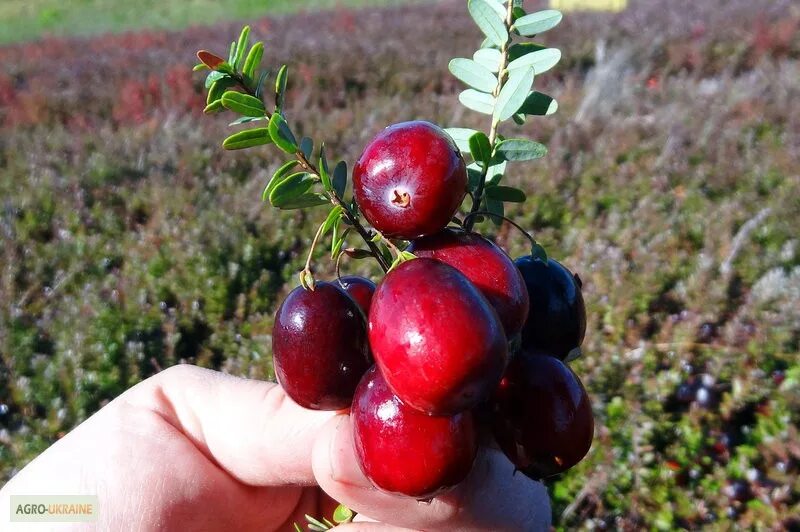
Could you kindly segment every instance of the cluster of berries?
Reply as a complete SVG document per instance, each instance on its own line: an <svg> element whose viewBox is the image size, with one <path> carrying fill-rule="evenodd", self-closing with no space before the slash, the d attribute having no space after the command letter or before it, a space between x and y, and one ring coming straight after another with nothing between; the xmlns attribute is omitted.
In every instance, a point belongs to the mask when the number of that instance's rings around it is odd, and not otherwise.
<svg viewBox="0 0 800 532"><path fill-rule="evenodd" d="M351 410L357 457L366 476L381 490L426 500L460 483L470 472L478 450L481 432L486 429L519 471L538 480L564 471L579 462L589 450L594 432L590 401L582 383L563 360L578 354L587 327L580 280L555 260L529 254L514 261L494 243L464 227L450 225L467 189L467 169L458 149L446 132L428 122L407 122L388 127L369 143L353 170L354 197L366 220L386 238L411 241L406 251L417 257L397 264L377 286L364 277L342 277L336 282L317 282L313 291L300 287L291 292L278 310L273 333L274 366L278 380L292 399L308 409Z"/></svg>

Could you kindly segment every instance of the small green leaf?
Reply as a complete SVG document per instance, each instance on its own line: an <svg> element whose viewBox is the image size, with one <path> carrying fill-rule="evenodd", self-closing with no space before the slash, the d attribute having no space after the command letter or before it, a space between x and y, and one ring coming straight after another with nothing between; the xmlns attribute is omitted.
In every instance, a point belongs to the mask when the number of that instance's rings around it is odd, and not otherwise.
<svg viewBox="0 0 800 532"><path fill-rule="evenodd" d="M227 64L233 65L234 61L235 61L236 49L236 43L235 41L231 43Z"/></svg>
<svg viewBox="0 0 800 532"><path fill-rule="evenodd" d="M495 225L499 227L503 224L503 217L505 213L504 209L504 205L502 201L495 200L487 197L485 205L486 205L486 210L494 216L490 217L492 221Z"/></svg>
<svg viewBox="0 0 800 532"><path fill-rule="evenodd" d="M320 177L324 188L328 191L332 191L332 185L327 159L325 153L325 147L323 143L320 149L319 165L318 166Z"/></svg>
<svg viewBox="0 0 800 532"><path fill-rule="evenodd" d="M263 56L264 48L263 42L259 41L254 44L250 49L244 63L242 70L244 75L251 79L255 76L255 72Z"/></svg>
<svg viewBox="0 0 800 532"><path fill-rule="evenodd" d="M534 91L530 93L521 107L520 106L519 112L528 115L534 115L545 116L550 115L556 112L558 108L558 102L551 97L543 93Z"/></svg>
<svg viewBox="0 0 800 532"><path fill-rule="evenodd" d="M228 77L227 75L221 72L216 71L212 71L207 75L205 82L205 88L210 89L214 82L220 79Z"/></svg>
<svg viewBox="0 0 800 532"><path fill-rule="evenodd" d="M333 229L331 252L331 257L333 260L337 259L341 252L342 247L345 241L347 235L352 228L348 227L341 231L340 230L341 225L339 223L335 223Z"/></svg>
<svg viewBox="0 0 800 532"><path fill-rule="evenodd" d="M525 55L511 62L508 66L508 70L511 71L522 68L533 68L536 76L549 70L559 62L561 58L561 51L555 48L546 48Z"/></svg>
<svg viewBox="0 0 800 532"><path fill-rule="evenodd" d="M310 159L312 155L313 151L313 140L308 137L303 137L300 142L299 147L301 152L302 152L306 159Z"/></svg>
<svg viewBox="0 0 800 532"><path fill-rule="evenodd" d="M294 528L295 532L303 532L303 531L300 526L296 523L293 523Z"/></svg>
<svg viewBox="0 0 800 532"><path fill-rule="evenodd" d="M343 209L340 205L337 205L332 208L323 224L322 235L326 234L332 229L334 225L340 221Z"/></svg>
<svg viewBox="0 0 800 532"><path fill-rule="evenodd" d="M503 121L508 119L520 109L530 91L534 78L534 71L531 67L526 69L518 69L510 72L508 79L498 95L493 115L496 120Z"/></svg>
<svg viewBox="0 0 800 532"><path fill-rule="evenodd" d="M308 193L282 203L278 208L284 210L288 210L308 208L327 204L331 204L329 198L323 194L317 193Z"/></svg>
<svg viewBox="0 0 800 532"><path fill-rule="evenodd" d="M483 114L492 115L495 107L495 98L490 94L486 94L473 89L467 89L459 94L459 100L465 107Z"/></svg>
<svg viewBox="0 0 800 532"><path fill-rule="evenodd" d="M256 121L266 120L266 116L254 117L248 117L244 116L246 117L241 117L234 121L228 124L230 126L234 126L248 123Z"/></svg>
<svg viewBox="0 0 800 532"><path fill-rule="evenodd" d="M263 71L260 75L255 90L255 96L258 98L263 100L263 91L264 83L269 73L268 71Z"/></svg>
<svg viewBox="0 0 800 532"><path fill-rule="evenodd" d="M486 194L488 198L499 201L521 203L525 202L526 196L523 191L513 187L503 186L494 186L486 188Z"/></svg>
<svg viewBox="0 0 800 532"><path fill-rule="evenodd" d="M267 128L256 128L237 132L223 140L223 148L227 150L235 150L247 148L255 146L268 144L272 142Z"/></svg>
<svg viewBox="0 0 800 532"><path fill-rule="evenodd" d="M455 58L450 61L448 67L451 73L457 78L469 86L473 88L486 93L490 93L496 88L498 80L492 72L475 61L470 59L460 58Z"/></svg>
<svg viewBox="0 0 800 532"><path fill-rule="evenodd" d="M225 107L244 116L256 117L265 115L265 108L262 101L250 95L234 91L227 91L222 96L222 102Z"/></svg>
<svg viewBox="0 0 800 532"><path fill-rule="evenodd" d="M528 161L537 159L543 157L547 154L547 147L537 142L525 139L508 139L500 142L497 147L497 152L504 159L510 161Z"/></svg>
<svg viewBox="0 0 800 532"><path fill-rule="evenodd" d="M544 10L521 17L514 24L514 28L523 36L530 37L542 33L551 29L558 25L564 16L558 10Z"/></svg>
<svg viewBox="0 0 800 532"><path fill-rule="evenodd" d="M514 6L512 12L512 19L514 22L519 19L523 17L527 14L523 8L524 7L518 6Z"/></svg>
<svg viewBox="0 0 800 532"><path fill-rule="evenodd" d="M222 104L221 100L217 100L209 104L205 107L203 113L206 114L210 114L224 110L224 106Z"/></svg>
<svg viewBox="0 0 800 532"><path fill-rule="evenodd" d="M332 183L333 188L336 194L339 198L343 197L346 189L348 176L347 165L345 161L339 161L334 169Z"/></svg>
<svg viewBox="0 0 800 532"><path fill-rule="evenodd" d="M282 65L278 72L276 79L275 99L276 105L276 109L279 113L283 107L285 99L285 92L287 84L288 74L288 69L287 65Z"/></svg>
<svg viewBox="0 0 800 532"><path fill-rule="evenodd" d="M529 42L525 42L521 43L518 43L511 46L508 51L508 61L512 62L528 54L543 50L547 48L546 46L540 44Z"/></svg>
<svg viewBox="0 0 800 532"><path fill-rule="evenodd" d="M538 243L533 243L531 250L531 254L533 258L538 258L546 263L548 260L548 256L545 249L542 245Z"/></svg>
<svg viewBox="0 0 800 532"><path fill-rule="evenodd" d="M227 62L224 62L219 65L218 65L216 70L224 74L229 75L233 75L235 74L235 70L232 65Z"/></svg>
<svg viewBox="0 0 800 532"><path fill-rule="evenodd" d="M234 80L227 76L225 76L213 82L208 92L207 99L207 106L214 102L221 99L226 91L235 84Z"/></svg>
<svg viewBox="0 0 800 532"><path fill-rule="evenodd" d="M293 154L297 152L297 142L295 137L285 120L280 114L276 112L271 117L269 124L269 130L271 138L280 149L287 153Z"/></svg>
<svg viewBox="0 0 800 532"><path fill-rule="evenodd" d="M517 113L519 114L514 114L512 117L513 121L518 125L524 125L525 121L525 115L521 113Z"/></svg>
<svg viewBox="0 0 800 532"><path fill-rule="evenodd" d="M468 7L469 12L475 22L487 38L495 45L499 47L506 43L509 37L503 18L490 3L491 0L468 0Z"/></svg>
<svg viewBox="0 0 800 532"><path fill-rule="evenodd" d="M208 69L208 66L203 63L198 63L200 64L196 64L193 68L193 72L195 72Z"/></svg>
<svg viewBox="0 0 800 532"><path fill-rule="evenodd" d="M315 526L320 527L323 532L327 530L327 526L323 523L318 520L307 514L306 513L305 517L309 524Z"/></svg>
<svg viewBox="0 0 800 532"><path fill-rule="evenodd" d="M480 49L475 52L473 56L473 60L491 72L496 73L499 71L500 64L502 60L502 55L500 51L492 48Z"/></svg>
<svg viewBox="0 0 800 532"><path fill-rule="evenodd" d="M237 43L235 57L232 63L238 70L241 67L249 41L250 27L246 25L243 28L241 32Z"/></svg>
<svg viewBox="0 0 800 532"><path fill-rule="evenodd" d="M468 189L471 191L475 191L483 176L482 170L468 167L467 169L468 181Z"/></svg>
<svg viewBox="0 0 800 532"><path fill-rule="evenodd" d="M262 201L267 201L269 195L278 183L279 183L290 174L290 173L299 162L293 159L287 162L276 170L266 187L262 195Z"/></svg>
<svg viewBox="0 0 800 532"><path fill-rule="evenodd" d="M478 131L469 138L469 146L471 155L475 161L483 165L488 164L492 156L492 147L489 139L485 133Z"/></svg>
<svg viewBox="0 0 800 532"><path fill-rule="evenodd" d="M269 194L269 199L271 204L276 207L281 208L293 200L295 200L306 193L316 181L312 175L306 172L299 172L290 175L279 182L273 187Z"/></svg>
<svg viewBox="0 0 800 532"><path fill-rule="evenodd" d="M461 152L470 153L469 138L477 132L476 130L467 128L446 128L444 130L452 139Z"/></svg>

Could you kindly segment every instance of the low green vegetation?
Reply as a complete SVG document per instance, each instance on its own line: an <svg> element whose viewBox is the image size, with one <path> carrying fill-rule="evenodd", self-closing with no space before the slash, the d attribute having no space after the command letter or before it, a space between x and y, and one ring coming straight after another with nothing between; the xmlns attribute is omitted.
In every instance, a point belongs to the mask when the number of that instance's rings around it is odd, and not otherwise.
<svg viewBox="0 0 800 532"><path fill-rule="evenodd" d="M130 2L111 0L3 0L0 4L0 44L34 39L46 36L90 35L107 32L116 32L139 29L159 29L174 30L193 25L230 20L251 19L269 14L283 14L301 11L325 9L340 7L357 7L403 3L403 0L243 0L221 1L203 0L138 0Z"/></svg>
<svg viewBox="0 0 800 532"><path fill-rule="evenodd" d="M593 398L596 438L586 460L549 484L557 529L797 529L800 506L800 121L798 14L782 3L769 9L748 0L716 0L691 4L641 0L619 15L572 14L542 40L565 51L562 63L535 86L560 101L556 115L528 122L519 133L547 144L547 158L513 168L506 179L531 199L509 214L583 280L589 320L583 358L572 363ZM229 116L204 117L203 75L190 73L196 49L226 50L234 23L170 33L153 31L86 40L52 39L0 49L0 327L0 479L5 480L47 446L129 386L170 365L187 362L255 378L271 378L271 326L277 304L296 283L313 233L326 211L281 212L259 201L266 181L282 161L269 148L224 153L219 141L232 131ZM352 163L368 140L387 124L421 117L446 126L485 128L485 117L462 109L456 98L462 87L446 70L449 59L473 50L480 37L462 6L432 3L410 7L326 12L252 21L254 37L265 40L268 62L293 65L286 112L298 132L326 142L327 152ZM511 228L484 227L513 257L525 253L526 241ZM367 261L344 261L343 273L371 274ZM320 249L316 279L334 277Z"/></svg>

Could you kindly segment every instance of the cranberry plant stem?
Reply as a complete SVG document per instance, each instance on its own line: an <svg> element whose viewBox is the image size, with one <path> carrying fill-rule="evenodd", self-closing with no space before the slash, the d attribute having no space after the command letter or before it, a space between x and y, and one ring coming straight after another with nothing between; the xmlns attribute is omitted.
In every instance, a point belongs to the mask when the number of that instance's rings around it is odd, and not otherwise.
<svg viewBox="0 0 800 532"><path fill-rule="evenodd" d="M507 5L505 24L509 36L506 42L501 46L501 59L498 71L498 82L492 94L496 99L503 87L507 78L506 68L508 64L508 53L512 38L511 27L513 23L513 0L508 0ZM487 176L490 165L486 163L482 169L481 177L479 181L473 197L473 201L469 215L465 219L465 230L471 231L476 219L475 215L480 209ZM497 141L497 137L500 121L493 115L490 131L488 136L492 153L494 153Z"/></svg>

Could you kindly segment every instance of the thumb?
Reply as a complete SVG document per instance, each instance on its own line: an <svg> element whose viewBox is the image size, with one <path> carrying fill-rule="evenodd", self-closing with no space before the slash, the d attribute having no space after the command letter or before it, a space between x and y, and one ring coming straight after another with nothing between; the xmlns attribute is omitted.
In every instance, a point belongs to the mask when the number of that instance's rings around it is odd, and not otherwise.
<svg viewBox="0 0 800 532"><path fill-rule="evenodd" d="M311 465L311 456L314 440L321 428L336 413L307 410L294 403L280 386L274 383L239 378L189 365L179 365L166 370L132 388L117 400L154 411L189 438L199 450L231 476L243 483L256 486L311 485L315 483Z"/></svg>

